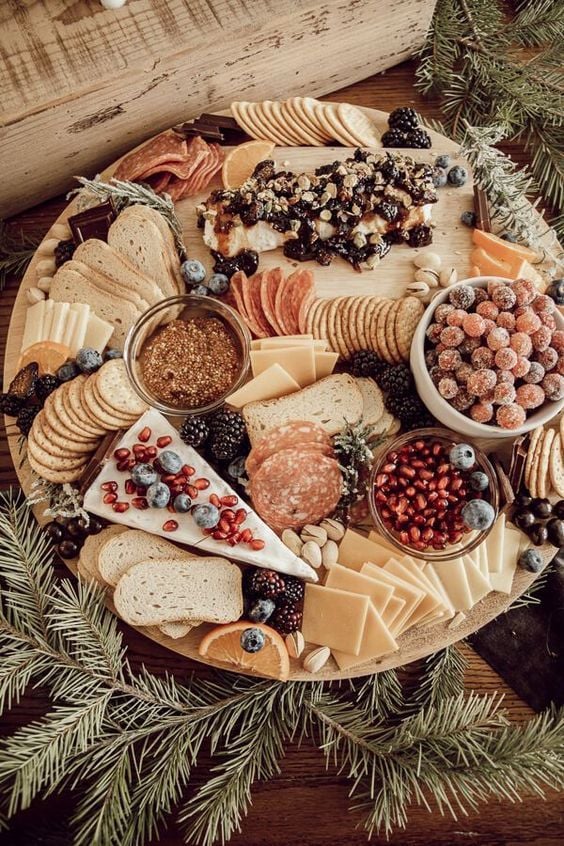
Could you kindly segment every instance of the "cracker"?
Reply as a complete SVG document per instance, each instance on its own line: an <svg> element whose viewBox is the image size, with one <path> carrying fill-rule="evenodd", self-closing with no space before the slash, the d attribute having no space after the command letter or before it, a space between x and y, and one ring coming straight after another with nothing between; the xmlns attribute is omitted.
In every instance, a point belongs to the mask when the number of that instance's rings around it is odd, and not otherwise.
<svg viewBox="0 0 564 846"><path fill-rule="evenodd" d="M387 344L385 327L390 310L393 304L393 300L386 300L378 314L376 328L377 341L381 354L385 361L389 363L394 363L391 353Z"/></svg>
<svg viewBox="0 0 564 846"><path fill-rule="evenodd" d="M117 414L140 416L148 409L147 403L141 399L132 386L123 359L113 359L105 363L96 373L96 383L100 394L106 404L114 409Z"/></svg>
<svg viewBox="0 0 564 846"><path fill-rule="evenodd" d="M97 425L91 420L86 418L86 413L82 401L82 385L88 378L87 374L82 374L67 383L69 387L63 399L66 408L71 418L87 432L91 431L94 436L98 437L106 433L107 430Z"/></svg>
<svg viewBox="0 0 564 846"><path fill-rule="evenodd" d="M399 352L404 361L409 361L412 340L416 328L425 310L424 306L416 297L406 297L401 300L397 316L397 327L396 340Z"/></svg>
<svg viewBox="0 0 564 846"><path fill-rule="evenodd" d="M95 450L98 442L96 439L89 442L80 442L74 441L71 437L63 438L58 435L52 428L46 420L44 411L42 408L34 422L33 427L34 438L40 447L53 455L62 457L71 456L78 456L90 453Z"/></svg>
<svg viewBox="0 0 564 846"><path fill-rule="evenodd" d="M367 296L361 298L356 313L356 331L358 344L357 349L369 349L369 333L370 323L369 319L371 314L372 304L377 298Z"/></svg>
<svg viewBox="0 0 564 846"><path fill-rule="evenodd" d="M327 139L325 134L315 116L315 107L316 101L312 98L307 98L295 97L287 101L294 113L297 119L311 136L316 139L318 145L324 145Z"/></svg>
<svg viewBox="0 0 564 846"><path fill-rule="evenodd" d="M67 436L77 442L89 442L96 441L100 435L95 434L82 425L80 421L76 422L69 413L65 404L65 398L68 392L65 388L66 382L63 386L52 394L53 398L53 410L61 427L54 427L56 432L62 428L66 431Z"/></svg>
<svg viewBox="0 0 564 846"><path fill-rule="evenodd" d="M252 122L262 129L265 134L269 136L272 141L281 146L288 146L288 140L286 135L278 129L278 127L270 112L270 108L265 106L265 102L249 103L248 108Z"/></svg>
<svg viewBox="0 0 564 846"><path fill-rule="evenodd" d="M111 416L122 421L123 425L128 427L138 419L138 415L128 415L119 413L113 408L105 402L100 393L98 388L96 379L94 374L91 381L92 389L95 397L98 403L105 412Z"/></svg>
<svg viewBox="0 0 564 846"><path fill-rule="evenodd" d="M291 126L292 130L297 136L301 138L300 144L312 146L323 146L323 140L312 132L299 117L291 101L283 101L281 104L281 114L287 125Z"/></svg>
<svg viewBox="0 0 564 846"><path fill-rule="evenodd" d="M305 334L310 334L318 340L320 340L314 333L314 324L318 310L321 308L322 300L317 298L312 304L307 312L305 328Z"/></svg>
<svg viewBox="0 0 564 846"><path fill-rule="evenodd" d="M82 394L83 402L89 414L99 423L104 426L107 431L115 430L122 427L122 418L117 418L108 414L100 405L94 394L91 380L90 379L82 385Z"/></svg>
<svg viewBox="0 0 564 846"><path fill-rule="evenodd" d="M326 316L328 307L331 301L327 299L321 299L319 302L319 306L315 313L313 327L313 335L315 339L322 340L327 339L327 331Z"/></svg>
<svg viewBox="0 0 564 846"><path fill-rule="evenodd" d="M277 131L285 140L286 146L301 146L303 143L303 136L294 127L296 122L292 121L288 121L282 111L281 105L279 101L273 101L267 100L262 102L262 107L267 114L271 124L275 126Z"/></svg>
<svg viewBox="0 0 564 846"><path fill-rule="evenodd" d="M348 135L356 139L358 145L362 147L382 147L381 142L374 125L362 109L347 103L340 103L337 108L337 113Z"/></svg>
<svg viewBox="0 0 564 846"><path fill-rule="evenodd" d="M329 125L333 127L335 137L346 147L351 147L355 148L359 146L357 139L350 133L344 125L338 113L338 104L327 103L325 106L325 116Z"/></svg>
<svg viewBox="0 0 564 846"><path fill-rule="evenodd" d="M530 491L531 470L536 449L540 438L544 431L544 427L541 425L534 429L530 436L524 471L524 480L526 488Z"/></svg>
<svg viewBox="0 0 564 846"><path fill-rule="evenodd" d="M560 435L555 433L552 443L549 460L549 470L552 486L560 498L564 498L564 452Z"/></svg>
<svg viewBox="0 0 564 846"><path fill-rule="evenodd" d="M361 349L359 334L359 324L358 315L364 299L362 296L350 297L350 303L346 318L346 326L348 333L348 350L351 355L355 352Z"/></svg>
<svg viewBox="0 0 564 846"><path fill-rule="evenodd" d="M543 441L538 460L538 467L536 483L538 493L536 495L542 498L546 498L549 490L549 461L552 443L556 434L554 429L546 429L544 436Z"/></svg>
<svg viewBox="0 0 564 846"><path fill-rule="evenodd" d="M370 342L369 348L375 351L379 358L383 359L383 354L381 346L379 342L378 333L377 329L378 325L379 316L387 300L383 299L376 303L371 314L369 334Z"/></svg>
<svg viewBox="0 0 564 846"><path fill-rule="evenodd" d="M399 308L401 304L401 298L392 302L386 325L386 341L391 354L395 363L401 363L403 359L398 347L397 340L397 335L400 330L396 323L397 316L399 312Z"/></svg>
<svg viewBox="0 0 564 846"><path fill-rule="evenodd" d="M326 335L331 345L332 349L342 355L344 350L346 351L342 338L342 334L338 320L338 312L345 297L337 297L328 301L329 304L326 310Z"/></svg>
<svg viewBox="0 0 564 846"><path fill-rule="evenodd" d="M261 129L254 125L248 114L247 106L250 104L242 100L241 102L233 102L231 105L231 111L236 121L246 134L253 138L272 141L271 137L263 137Z"/></svg>
<svg viewBox="0 0 564 846"><path fill-rule="evenodd" d="M56 390L46 398L43 408L45 413L45 417L52 430L62 439L67 440L69 436L69 431L72 431L75 440L79 442L89 442L93 440L92 434L88 434L71 428L66 424L66 417L62 418L65 414L59 390Z"/></svg>
<svg viewBox="0 0 564 846"><path fill-rule="evenodd" d="M88 460L88 455L68 455L63 457L52 454L40 446L35 438L35 434L32 426L27 439L27 450L33 457L36 461L46 468L64 471L70 471L85 466Z"/></svg>
<svg viewBox="0 0 564 846"><path fill-rule="evenodd" d="M36 474L42 478L55 484L62 484L71 483L80 479L86 465L82 465L72 470L58 470L44 466L34 458L32 454L27 452L27 460L30 467Z"/></svg>
<svg viewBox="0 0 564 846"><path fill-rule="evenodd" d="M339 304L335 318L336 339L340 353L343 358L348 359L354 351L352 332L352 312L356 305L357 298L353 297L345 297Z"/></svg>

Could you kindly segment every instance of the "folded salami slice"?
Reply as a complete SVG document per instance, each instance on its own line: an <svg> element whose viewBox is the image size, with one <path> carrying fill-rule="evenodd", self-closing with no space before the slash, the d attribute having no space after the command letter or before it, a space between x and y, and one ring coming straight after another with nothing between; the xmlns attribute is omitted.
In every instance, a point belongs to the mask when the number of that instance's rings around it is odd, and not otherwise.
<svg viewBox="0 0 564 846"><path fill-rule="evenodd" d="M167 162L184 162L187 155L187 141L176 134L168 131L157 136L122 159L114 173L114 177L121 180L134 181L151 169Z"/></svg>

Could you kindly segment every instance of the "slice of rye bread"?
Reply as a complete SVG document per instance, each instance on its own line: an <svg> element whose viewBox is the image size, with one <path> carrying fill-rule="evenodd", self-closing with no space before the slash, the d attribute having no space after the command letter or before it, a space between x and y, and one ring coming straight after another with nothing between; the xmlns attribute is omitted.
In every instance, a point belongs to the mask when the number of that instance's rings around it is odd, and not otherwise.
<svg viewBox="0 0 564 846"><path fill-rule="evenodd" d="M92 279L85 278L81 273L68 267L69 261L57 271L52 279L49 297L56 301L76 303L86 303L98 317L110 323L114 328L112 343L119 348L123 348L127 334L131 326L136 322L143 312L131 302L100 289Z"/></svg>
<svg viewBox="0 0 564 846"><path fill-rule="evenodd" d="M137 292L150 306L162 301L165 295L158 283L148 276L136 265L131 262L123 253L107 243L98 239L88 239L76 248L73 258L102 273L118 286L118 291L124 288Z"/></svg>
<svg viewBox="0 0 564 846"><path fill-rule="evenodd" d="M357 377L356 382L363 396L363 411L362 416L363 422L367 425L375 425L381 418L384 413L384 398L381 390L374 380L368 377Z"/></svg>
<svg viewBox="0 0 564 846"><path fill-rule="evenodd" d="M362 416L364 404L362 394L354 378L347 374L334 374L287 396L271 400L248 403L242 410L251 443L255 442L271 429L296 419L320 424L331 436L341 431L347 423L356 423Z"/></svg>
<svg viewBox="0 0 564 846"><path fill-rule="evenodd" d="M180 620L197 619L217 624L237 621L243 613L242 576L239 567L222 558L205 558L138 563L122 576L115 589L114 604L121 617L132 626L143 626L159 625Z"/></svg>
<svg viewBox="0 0 564 846"><path fill-rule="evenodd" d="M80 551L77 565L79 577L85 581L94 581L102 587L107 588L112 587L103 577L99 571L98 562L99 551L104 544L112 538L128 531L127 527L115 524L105 528L97 534L87 536Z"/></svg>

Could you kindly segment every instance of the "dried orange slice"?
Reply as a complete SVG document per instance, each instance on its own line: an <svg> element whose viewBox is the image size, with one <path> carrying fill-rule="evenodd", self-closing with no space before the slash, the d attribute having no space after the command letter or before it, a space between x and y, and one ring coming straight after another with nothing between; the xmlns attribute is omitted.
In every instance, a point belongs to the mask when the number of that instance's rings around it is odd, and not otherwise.
<svg viewBox="0 0 564 846"><path fill-rule="evenodd" d="M228 153L223 163L222 170L222 181L225 188L230 189L239 187L253 172L257 164L261 161L271 157L275 145L269 141L259 140L253 140L237 146Z"/></svg>
<svg viewBox="0 0 564 846"><path fill-rule="evenodd" d="M234 668L285 681L289 675L289 656L283 639L275 630L263 624L254 623L247 621L239 621L231 624L217 626L208 633L202 640L199 647L199 654L203 657L229 665ZM241 645L241 635L248 629L258 629L264 634L264 644L260 650L252 653L244 650Z"/></svg>
<svg viewBox="0 0 564 846"><path fill-rule="evenodd" d="M24 350L20 357L18 364L18 370L24 367L31 362L37 362L40 374L55 374L58 369L70 356L70 348L63 344L47 340L35 343Z"/></svg>

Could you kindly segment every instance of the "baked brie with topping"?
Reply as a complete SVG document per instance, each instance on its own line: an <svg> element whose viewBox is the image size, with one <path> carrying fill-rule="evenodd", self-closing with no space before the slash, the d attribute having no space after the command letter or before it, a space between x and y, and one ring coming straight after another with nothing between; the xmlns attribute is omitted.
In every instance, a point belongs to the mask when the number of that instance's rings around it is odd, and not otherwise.
<svg viewBox="0 0 564 846"><path fill-rule="evenodd" d="M392 243L405 243L417 247L431 243L431 206L438 200L431 167L398 153L376 153L357 149L353 157L319 167L311 174L299 174L277 169L273 161L267 160L259 164L250 178L238 189L214 191L198 210L204 241L213 252L229 259L248 251L259 253L282 247L285 255L294 260L315 260L324 266L330 264L334 255L340 255L358 269L373 267L389 250Z"/></svg>

